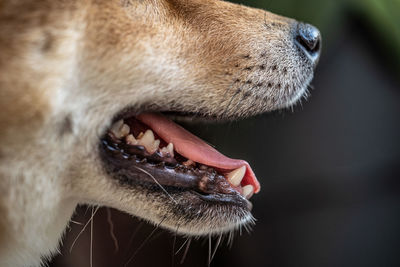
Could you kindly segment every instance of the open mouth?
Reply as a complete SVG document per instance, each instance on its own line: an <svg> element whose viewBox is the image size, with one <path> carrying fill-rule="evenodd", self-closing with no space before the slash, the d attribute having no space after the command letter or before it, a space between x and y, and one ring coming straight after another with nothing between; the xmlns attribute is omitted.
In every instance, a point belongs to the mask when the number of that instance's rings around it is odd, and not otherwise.
<svg viewBox="0 0 400 267"><path fill-rule="evenodd" d="M101 142L101 154L108 167L108 171L124 183L131 184L153 184L166 190L171 189L182 191L189 191L202 196L206 200L227 202L239 197L243 200L247 200L255 193L259 192L260 186L249 164L245 160L232 159L225 156L196 136L166 117L158 113L143 113L133 116L123 116L117 120L113 124L107 131Z"/></svg>

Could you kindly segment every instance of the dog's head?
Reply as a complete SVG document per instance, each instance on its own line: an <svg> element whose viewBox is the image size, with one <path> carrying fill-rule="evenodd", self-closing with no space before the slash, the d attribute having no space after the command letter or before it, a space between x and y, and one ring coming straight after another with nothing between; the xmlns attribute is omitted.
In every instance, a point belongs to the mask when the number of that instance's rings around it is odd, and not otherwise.
<svg viewBox="0 0 400 267"><path fill-rule="evenodd" d="M0 55L0 86L5 96L1 100L0 126L5 130L0 134L1 175L5 178L1 189L34 206L38 212L41 204L56 215L48 222L57 221L62 229L77 202L111 206L141 217L181 233L200 235L228 231L252 221L248 197L259 188L250 168L246 162L226 158L165 118L150 112L164 113L180 118L235 119L290 106L305 95L320 53L320 35L314 27L260 10L216 0L114 0L110 1L48 1L37 1L28 6L7 3L0 14L8 23L0 25L1 48L10 52ZM7 206L8 197L3 197L1 208L10 214L21 212L24 208L22 204L11 211ZM154 142L150 133L138 141L138 135L150 128L161 143ZM18 190L14 189L16 176L21 181ZM10 223L12 219L7 217L2 224Z"/></svg>

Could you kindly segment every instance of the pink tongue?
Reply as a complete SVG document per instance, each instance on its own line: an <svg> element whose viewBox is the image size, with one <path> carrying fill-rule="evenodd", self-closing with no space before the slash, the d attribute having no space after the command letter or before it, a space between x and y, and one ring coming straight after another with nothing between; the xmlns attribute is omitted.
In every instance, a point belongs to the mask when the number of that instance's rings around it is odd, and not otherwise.
<svg viewBox="0 0 400 267"><path fill-rule="evenodd" d="M228 172L244 165L246 166L246 172L241 184L243 186L250 184L254 187L255 194L260 191L260 185L253 172L249 164L245 160L232 159L225 156L196 136L187 131L167 118L155 113L143 113L136 117L138 119L148 126L159 135L162 139L168 143L173 143L176 151L183 156L196 162L223 170Z"/></svg>

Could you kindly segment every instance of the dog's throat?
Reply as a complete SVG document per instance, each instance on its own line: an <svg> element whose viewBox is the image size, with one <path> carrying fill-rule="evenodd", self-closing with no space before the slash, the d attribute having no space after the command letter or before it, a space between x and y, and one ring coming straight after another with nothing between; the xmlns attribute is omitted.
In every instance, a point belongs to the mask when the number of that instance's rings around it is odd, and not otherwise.
<svg viewBox="0 0 400 267"><path fill-rule="evenodd" d="M135 117L128 117L114 123L102 140L101 149L101 155L107 166L107 171L120 180L138 184L149 183L158 183L164 186L169 186L184 189L188 189L207 194L240 194L246 198L250 198L253 193L259 191L259 184L247 162L240 160L234 160L224 156L201 140L166 118L158 114L143 113Z"/></svg>

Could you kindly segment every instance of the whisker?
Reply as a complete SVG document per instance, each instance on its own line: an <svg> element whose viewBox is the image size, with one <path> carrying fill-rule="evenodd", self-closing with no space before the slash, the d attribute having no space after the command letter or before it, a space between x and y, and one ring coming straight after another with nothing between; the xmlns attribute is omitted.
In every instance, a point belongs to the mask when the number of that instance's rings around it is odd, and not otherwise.
<svg viewBox="0 0 400 267"><path fill-rule="evenodd" d="M166 218L165 216L160 222L160 223L156 225L156 226L148 236L142 243L135 251L133 254L124 265L125 266L126 266L134 259L137 254L144 246L149 240L156 231L160 226L162 223Z"/></svg>
<svg viewBox="0 0 400 267"><path fill-rule="evenodd" d="M189 239L190 238L186 238L186 239L180 247L175 253L175 255L177 255L188 241Z"/></svg>
<svg viewBox="0 0 400 267"><path fill-rule="evenodd" d="M246 224L245 226L244 224L244 227L247 233L250 234L251 232L251 226Z"/></svg>
<svg viewBox="0 0 400 267"><path fill-rule="evenodd" d="M211 242L212 244L211 239L211 235L209 235L208 242L209 240L208 244L209 242L208 251L208 259L207 266L210 267L211 261L211 246L212 246Z"/></svg>
<svg viewBox="0 0 400 267"><path fill-rule="evenodd" d="M115 253L119 250L119 246L118 241L115 235L114 230L114 225L112 221L110 208L106 208L107 214L107 221L110 227L110 232L111 238L112 238L114 243L115 249L114 253Z"/></svg>
<svg viewBox="0 0 400 267"><path fill-rule="evenodd" d="M190 237L189 240L187 243L184 253L180 262L180 264L184 264L183 263L187 255L191 242L192 239Z"/></svg>
<svg viewBox="0 0 400 267"><path fill-rule="evenodd" d="M132 166L139 170L151 177L156 183L166 194L175 204L179 204L177 202L166 190L157 180L155 177L145 170L139 167L135 166Z"/></svg>
<svg viewBox="0 0 400 267"><path fill-rule="evenodd" d="M210 264L213 259L220 244L222 238L222 234L221 233L216 242L216 243L215 247L211 256L211 257Z"/></svg>
<svg viewBox="0 0 400 267"><path fill-rule="evenodd" d="M156 239L157 239L165 233L162 231L159 232L153 235L149 241L150 242Z"/></svg>
<svg viewBox="0 0 400 267"><path fill-rule="evenodd" d="M179 227L179 225L178 225L175 231L174 236L172 249L172 253L171 266L173 267L174 265L175 248L176 242L177 234Z"/></svg>
<svg viewBox="0 0 400 267"><path fill-rule="evenodd" d="M129 250L130 247L131 249L133 242L134 238L137 234L144 224L144 222L140 222L139 224L133 232L131 236L127 246L127 251L126 249L123 257L124 259L128 258L130 248Z"/></svg>
<svg viewBox="0 0 400 267"><path fill-rule="evenodd" d="M229 233L227 244L230 250L232 248L233 244L234 235L234 231L232 229Z"/></svg>
<svg viewBox="0 0 400 267"><path fill-rule="evenodd" d="M93 267L93 233L94 217L94 210L92 206L91 217L92 215L92 217L90 225L90 267Z"/></svg>
<svg viewBox="0 0 400 267"><path fill-rule="evenodd" d="M94 216L97 212L99 208L100 207L96 207L96 208L89 219L86 223L82 229L78 234L76 238L74 240L70 248L69 252L71 253L74 246L76 242L81 235L89 224L93 218Z"/></svg>

